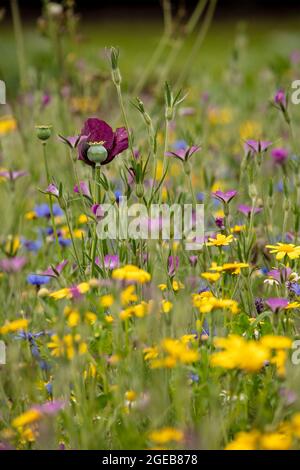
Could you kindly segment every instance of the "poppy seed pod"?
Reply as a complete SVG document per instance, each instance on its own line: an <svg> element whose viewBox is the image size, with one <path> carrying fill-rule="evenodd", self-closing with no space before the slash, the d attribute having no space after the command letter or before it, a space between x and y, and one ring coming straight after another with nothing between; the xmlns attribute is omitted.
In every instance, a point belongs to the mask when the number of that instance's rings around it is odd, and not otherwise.
<svg viewBox="0 0 300 470"><path fill-rule="evenodd" d="M52 131L52 126L43 125L41 126L36 126L36 133L39 140L45 141L49 139L51 135Z"/></svg>
<svg viewBox="0 0 300 470"><path fill-rule="evenodd" d="M104 146L103 147L102 142L95 142L93 143L89 143L89 147L87 152L87 156L89 160L97 165L102 163L107 159L108 153Z"/></svg>

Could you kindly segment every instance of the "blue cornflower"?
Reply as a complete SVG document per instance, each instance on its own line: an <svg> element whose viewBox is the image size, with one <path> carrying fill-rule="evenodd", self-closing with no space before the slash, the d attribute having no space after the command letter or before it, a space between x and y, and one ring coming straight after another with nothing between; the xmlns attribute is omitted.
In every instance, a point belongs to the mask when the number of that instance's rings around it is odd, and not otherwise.
<svg viewBox="0 0 300 470"><path fill-rule="evenodd" d="M199 381L199 376L196 374L191 373L189 376L190 379L192 383L198 383Z"/></svg>
<svg viewBox="0 0 300 470"><path fill-rule="evenodd" d="M59 243L62 247L65 247L70 246L71 242L71 240L70 239L66 239L62 237L58 237Z"/></svg>
<svg viewBox="0 0 300 470"><path fill-rule="evenodd" d="M181 139L180 140L176 140L173 146L173 147L175 151L178 150L185 149L189 146L188 145L185 140Z"/></svg>
<svg viewBox="0 0 300 470"><path fill-rule="evenodd" d="M300 296L300 285L296 283L291 283L289 287L290 291L294 293L296 296Z"/></svg>
<svg viewBox="0 0 300 470"><path fill-rule="evenodd" d="M51 277L42 275L34 274L29 274L27 277L27 282L32 285L41 286L41 285L49 283Z"/></svg>
<svg viewBox="0 0 300 470"><path fill-rule="evenodd" d="M51 214L50 213L50 208L48 204L44 203L36 206L35 206L34 210L38 218L40 218L44 217L49 218ZM53 215L55 216L59 216L63 215L63 211L62 210L58 204L54 204L53 207Z"/></svg>
<svg viewBox="0 0 300 470"><path fill-rule="evenodd" d="M120 198L122 195L122 191L120 190L115 190L115 191L114 195L115 193L116 202L118 203Z"/></svg>
<svg viewBox="0 0 300 470"><path fill-rule="evenodd" d="M27 250L31 252L35 252L39 250L42 246L42 241L40 240L23 240L22 243L23 245L26 249Z"/></svg>

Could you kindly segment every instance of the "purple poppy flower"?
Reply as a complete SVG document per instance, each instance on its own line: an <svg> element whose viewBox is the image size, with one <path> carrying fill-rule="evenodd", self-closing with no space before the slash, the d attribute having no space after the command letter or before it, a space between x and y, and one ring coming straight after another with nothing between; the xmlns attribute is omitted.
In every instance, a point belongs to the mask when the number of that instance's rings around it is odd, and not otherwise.
<svg viewBox="0 0 300 470"><path fill-rule="evenodd" d="M24 257L12 257L14 258L9 258L1 259L0 262L0 268L3 272L10 273L15 273L21 271L27 262L27 259Z"/></svg>
<svg viewBox="0 0 300 470"><path fill-rule="evenodd" d="M59 277L64 268L68 263L68 260L63 260L63 261L54 267L51 266L45 270L42 274L42 275L46 276L55 277Z"/></svg>
<svg viewBox="0 0 300 470"><path fill-rule="evenodd" d="M273 148L271 152L271 156L276 164L283 164L286 160L288 157L288 150L283 148Z"/></svg>
<svg viewBox="0 0 300 470"><path fill-rule="evenodd" d="M277 313L280 309L282 309L286 307L288 303L288 300L283 298L270 298L265 301L265 302L269 307L272 311L273 313Z"/></svg>
<svg viewBox="0 0 300 470"><path fill-rule="evenodd" d="M195 153L199 151L202 148L199 146L193 146L185 148L180 148L175 151L177 152L166 152L166 156L174 157L178 159L183 162L184 160L184 162L188 161L191 156Z"/></svg>
<svg viewBox="0 0 300 470"><path fill-rule="evenodd" d="M45 193L52 195L56 197L59 197L59 190L55 184L51 183L52 184L49 184L45 191Z"/></svg>
<svg viewBox="0 0 300 470"><path fill-rule="evenodd" d="M73 189L75 193L80 193L81 190L82 195L87 197L90 198L91 198L91 195L88 184L86 182L82 181L79 182L80 190L79 189L78 185L76 184Z"/></svg>
<svg viewBox="0 0 300 470"><path fill-rule="evenodd" d="M265 152L272 144L272 142L270 141L262 141L258 140L258 141L250 139L245 142L245 150L246 152L250 152L252 154L256 154Z"/></svg>
<svg viewBox="0 0 300 470"><path fill-rule="evenodd" d="M95 166L95 163L89 160L87 153L90 147L90 143L101 143L107 152L107 158L100 165L104 165L109 163L119 154L128 148L128 134L126 128L117 128L115 132L112 129L106 122L96 118L89 118L85 123L80 135L81 137L78 147L78 158L91 166Z"/></svg>
<svg viewBox="0 0 300 470"><path fill-rule="evenodd" d="M260 213L262 210L262 208L255 208L257 207L252 208L251 206L241 204L241 205L238 206L238 211L242 213L247 217L250 217L252 210L254 215Z"/></svg>
<svg viewBox="0 0 300 470"><path fill-rule="evenodd" d="M171 278L172 277L175 275L177 268L178 270L179 264L179 260L178 256L169 256L168 261L168 274Z"/></svg>
<svg viewBox="0 0 300 470"><path fill-rule="evenodd" d="M236 196L237 192L238 191L232 190L231 190L224 192L219 190L217 191L212 193L213 197L214 197L224 203L227 204Z"/></svg>
<svg viewBox="0 0 300 470"><path fill-rule="evenodd" d="M5 171L0 171L0 177L3 177L11 181L15 181L17 179L21 177L26 176L29 174L27 171L13 171L3 170Z"/></svg>

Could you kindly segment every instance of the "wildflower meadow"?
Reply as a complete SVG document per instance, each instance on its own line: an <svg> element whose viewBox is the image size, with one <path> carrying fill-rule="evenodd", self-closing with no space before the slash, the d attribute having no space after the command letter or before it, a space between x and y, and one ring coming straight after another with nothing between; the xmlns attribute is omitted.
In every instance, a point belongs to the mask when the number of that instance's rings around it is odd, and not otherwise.
<svg viewBox="0 0 300 470"><path fill-rule="evenodd" d="M300 90L299 8L293 17L273 18L271 14L258 21L222 20L224 1L157 2L158 19L115 18L114 8L108 18L100 12L87 19L74 0L42 1L28 20L24 11L27 2L12 0L0 12L0 412L0 450L298 450L300 446Z"/></svg>

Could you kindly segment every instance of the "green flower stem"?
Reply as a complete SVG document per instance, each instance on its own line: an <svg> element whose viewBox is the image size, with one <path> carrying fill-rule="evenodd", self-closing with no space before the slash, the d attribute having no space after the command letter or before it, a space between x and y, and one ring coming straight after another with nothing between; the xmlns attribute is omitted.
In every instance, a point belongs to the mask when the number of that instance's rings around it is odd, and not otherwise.
<svg viewBox="0 0 300 470"><path fill-rule="evenodd" d="M68 208L66 208L65 212L66 220L68 228L70 235L73 248L75 255L76 260L79 268L82 274L84 275L84 270L81 264L75 242L72 229L70 222L68 211Z"/></svg>
<svg viewBox="0 0 300 470"><path fill-rule="evenodd" d="M166 159L166 154L168 150L169 140L169 129L170 121L167 116L165 119L165 135L164 148L163 163L163 167L162 178L164 177L165 173L168 169L169 163L169 159L167 162ZM160 192L159 201L161 204L162 196L163 182L160 187Z"/></svg>
<svg viewBox="0 0 300 470"><path fill-rule="evenodd" d="M61 247L60 247L57 233L55 221L53 211L52 195L50 193L49 196L49 200L50 214L53 231L57 248L59 257L60 259L61 251ZM49 186L51 182L50 178L50 175L48 166L47 155L46 146L46 142L45 140L42 144L43 150L43 155L46 174L47 179L47 183Z"/></svg>
<svg viewBox="0 0 300 470"><path fill-rule="evenodd" d="M99 164L100 165L96 165L94 177L94 199L96 204L100 204L101 200L101 190L100 183L101 169L101 165ZM92 259L91 273L91 277L95 277L95 264L97 248L97 221L95 221L94 232L93 236L92 249L91 257Z"/></svg>

